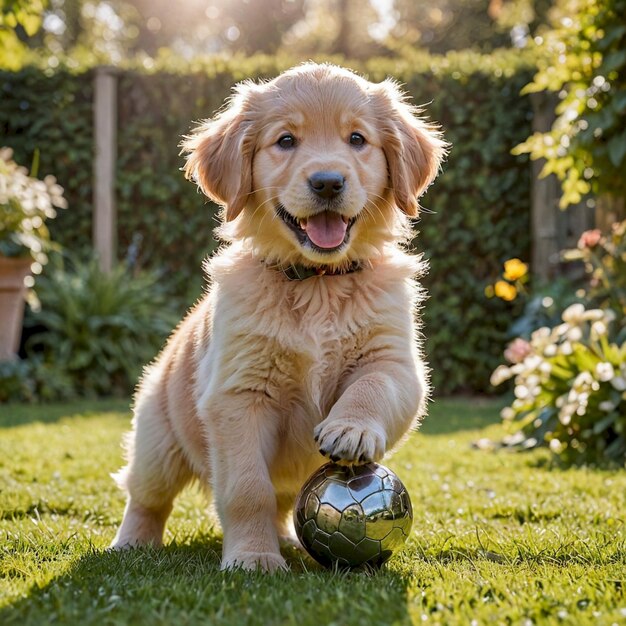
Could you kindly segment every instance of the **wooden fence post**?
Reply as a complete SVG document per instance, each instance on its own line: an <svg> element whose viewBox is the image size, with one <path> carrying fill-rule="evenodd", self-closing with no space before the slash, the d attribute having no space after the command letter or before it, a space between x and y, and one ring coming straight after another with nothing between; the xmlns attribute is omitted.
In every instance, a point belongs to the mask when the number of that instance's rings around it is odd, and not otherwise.
<svg viewBox="0 0 626 626"><path fill-rule="evenodd" d="M558 276L567 273L567 269L562 266L560 252L565 249L575 247L580 234L594 225L594 210L585 199L579 204L570 206L565 211L559 208L561 193L560 181L553 174L543 178L538 178L546 160L540 159L531 162L532 183L531 198L531 267L533 275L538 282L544 284ZM550 130L555 118L555 107L558 101L555 96L544 92L530 95L533 111L532 132L545 132Z"/></svg>
<svg viewBox="0 0 626 626"><path fill-rule="evenodd" d="M531 161L531 175L532 179L531 200L531 267L534 276L542 282L549 280L555 273L555 258L558 253L558 205L560 189L556 176L552 175L542 179L538 177L546 160L542 159ZM554 120L554 101L544 93L538 93L531 96L531 101L533 109L532 132L544 132L550 129Z"/></svg>
<svg viewBox="0 0 626 626"><path fill-rule="evenodd" d="M116 261L116 227L115 176L117 145L117 72L115 68L107 67L98 67L94 73L94 103L93 110L94 132L94 144L95 148L93 178L93 243L102 271L110 272Z"/></svg>

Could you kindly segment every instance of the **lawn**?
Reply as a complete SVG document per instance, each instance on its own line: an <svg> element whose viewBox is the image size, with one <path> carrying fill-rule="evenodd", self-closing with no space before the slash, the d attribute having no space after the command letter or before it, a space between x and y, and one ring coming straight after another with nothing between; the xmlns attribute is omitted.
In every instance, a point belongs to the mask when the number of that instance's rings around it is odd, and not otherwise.
<svg viewBox="0 0 626 626"><path fill-rule="evenodd" d="M99 625L276 624L286 625L471 624L626 624L626 475L623 471L553 468L545 451L522 453L477 451L470 446L475 439L501 436L497 402L465 399L436 401L424 426L388 463L402 477L412 496L415 512L414 527L406 549L377 574L327 572L295 551L287 553L292 571L271 576L219 571L220 531L198 490L189 490L181 496L168 526L165 549L110 553L104 552L121 518L124 500L108 475L121 464L120 436L130 425L126 403L100 402L46 406L0 406L0 625L36 626L51 624Z"/></svg>

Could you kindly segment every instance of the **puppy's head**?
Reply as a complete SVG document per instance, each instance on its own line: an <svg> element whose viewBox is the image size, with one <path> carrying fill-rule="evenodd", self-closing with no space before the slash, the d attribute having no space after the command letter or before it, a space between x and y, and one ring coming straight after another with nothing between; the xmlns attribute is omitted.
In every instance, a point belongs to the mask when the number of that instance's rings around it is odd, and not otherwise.
<svg viewBox="0 0 626 626"><path fill-rule="evenodd" d="M188 155L185 170L187 176L196 180L205 194L225 207L221 235L228 239L245 238L263 259L282 264L337 265L369 259L379 253L385 243L399 237L408 217L418 214L418 199L437 174L446 146L437 129L420 118L393 81L373 84L347 70L331 65L303 64L264 84L244 83L238 86L226 110L204 123L182 145Z"/></svg>

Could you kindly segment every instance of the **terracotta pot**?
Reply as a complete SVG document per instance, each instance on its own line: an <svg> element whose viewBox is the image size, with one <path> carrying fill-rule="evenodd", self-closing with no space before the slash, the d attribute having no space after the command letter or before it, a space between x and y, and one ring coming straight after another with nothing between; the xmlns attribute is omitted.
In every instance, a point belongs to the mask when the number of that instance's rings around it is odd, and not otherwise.
<svg viewBox="0 0 626 626"><path fill-rule="evenodd" d="M18 350L21 336L26 289L23 279L30 274L30 268L32 261L31 257L21 258L8 258L0 255L0 360L7 360L15 358Z"/></svg>

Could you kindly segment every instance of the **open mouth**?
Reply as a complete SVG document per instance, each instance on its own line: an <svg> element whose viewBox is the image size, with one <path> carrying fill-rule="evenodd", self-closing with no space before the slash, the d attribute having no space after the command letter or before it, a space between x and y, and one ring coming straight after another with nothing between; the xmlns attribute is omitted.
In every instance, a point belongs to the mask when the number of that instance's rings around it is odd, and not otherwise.
<svg viewBox="0 0 626 626"><path fill-rule="evenodd" d="M276 213L294 233L301 245L310 247L320 252L325 253L335 252L345 245L349 239L351 229L357 218L349 218L334 211L325 210L306 218L296 218L287 211L281 203L276 206Z"/></svg>

